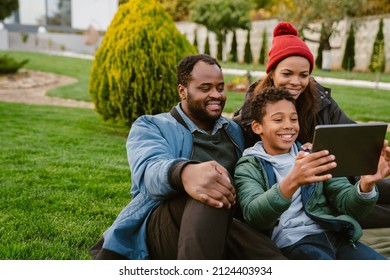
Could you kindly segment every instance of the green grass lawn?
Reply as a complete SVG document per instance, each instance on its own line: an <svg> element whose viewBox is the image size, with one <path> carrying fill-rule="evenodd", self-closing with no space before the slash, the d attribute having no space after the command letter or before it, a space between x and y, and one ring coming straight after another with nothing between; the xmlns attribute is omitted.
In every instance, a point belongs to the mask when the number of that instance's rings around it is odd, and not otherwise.
<svg viewBox="0 0 390 280"><path fill-rule="evenodd" d="M6 103L0 102L0 113L1 117L0 134L1 143L0 148L0 259L89 259L88 249L114 220L119 212L130 200L129 188L130 184L129 173L125 145L128 129L121 126L103 123L93 110Z"/></svg>
<svg viewBox="0 0 390 280"><path fill-rule="evenodd" d="M77 259L89 259L88 250L107 227L111 225L118 214L129 201L130 177L125 147L128 128L123 125L103 122L94 110L7 103L0 102L0 225L0 259ZM30 58L27 68L67 75L78 79L78 83L50 91L50 95L89 101L88 89L89 73L92 62L87 60L32 53L8 52L17 59ZM390 122L390 91L376 91L371 89L329 85L332 89L333 96L351 118L363 121L383 121ZM229 92L225 111L234 112L242 103L244 93ZM225 79L233 79L230 75Z"/></svg>

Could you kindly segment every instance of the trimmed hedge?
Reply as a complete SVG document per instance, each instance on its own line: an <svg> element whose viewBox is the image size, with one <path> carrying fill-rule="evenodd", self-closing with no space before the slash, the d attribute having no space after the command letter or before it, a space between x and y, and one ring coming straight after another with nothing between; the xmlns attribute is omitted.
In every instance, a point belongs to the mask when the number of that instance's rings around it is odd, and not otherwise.
<svg viewBox="0 0 390 280"><path fill-rule="evenodd" d="M168 110L180 100L177 92L176 71L177 64L184 56L197 53L196 49L177 29L172 19L165 11L160 3L155 0L132 0L127 3L120 5L97 52L92 66L89 92L92 100L95 105L95 110L106 120L122 121L130 126L140 115L161 113Z"/></svg>

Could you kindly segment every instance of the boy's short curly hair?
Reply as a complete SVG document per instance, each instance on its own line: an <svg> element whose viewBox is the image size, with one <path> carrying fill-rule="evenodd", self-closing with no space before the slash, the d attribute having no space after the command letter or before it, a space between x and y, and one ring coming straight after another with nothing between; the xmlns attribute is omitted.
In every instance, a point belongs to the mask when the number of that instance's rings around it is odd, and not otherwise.
<svg viewBox="0 0 390 280"><path fill-rule="evenodd" d="M261 123L265 114L266 114L265 108L268 103L272 104L282 100L286 100L294 104L295 107L296 101L287 89L279 87L275 87L271 86L273 87L268 87L259 92L253 96L251 104L251 116L256 122Z"/></svg>

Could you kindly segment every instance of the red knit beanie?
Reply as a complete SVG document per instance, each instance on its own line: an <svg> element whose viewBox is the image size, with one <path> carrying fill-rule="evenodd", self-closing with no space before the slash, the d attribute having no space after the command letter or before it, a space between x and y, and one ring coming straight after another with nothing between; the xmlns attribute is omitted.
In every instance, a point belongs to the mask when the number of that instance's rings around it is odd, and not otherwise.
<svg viewBox="0 0 390 280"><path fill-rule="evenodd" d="M291 24L287 22L279 22L275 28L273 34L273 40L271 48L268 54L269 57L266 69L266 73L270 72L272 68L276 67L277 64L284 59L290 56L300 56L305 58L309 61L310 65L310 73L312 72L314 64L314 58L310 50L304 41L298 37L298 32L296 28Z"/></svg>

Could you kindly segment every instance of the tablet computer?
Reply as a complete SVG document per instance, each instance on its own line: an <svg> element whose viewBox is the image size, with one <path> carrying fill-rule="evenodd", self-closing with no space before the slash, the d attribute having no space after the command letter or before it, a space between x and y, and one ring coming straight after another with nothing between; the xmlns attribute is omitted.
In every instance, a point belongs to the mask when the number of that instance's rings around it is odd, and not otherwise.
<svg viewBox="0 0 390 280"><path fill-rule="evenodd" d="M387 123L365 123L363 124L346 124L320 125L316 126L313 142L312 151L327 150L335 156L335 160L337 167L323 173L324 175L329 173L336 177L341 177L367 175L376 173L381 151L387 130Z"/></svg>

